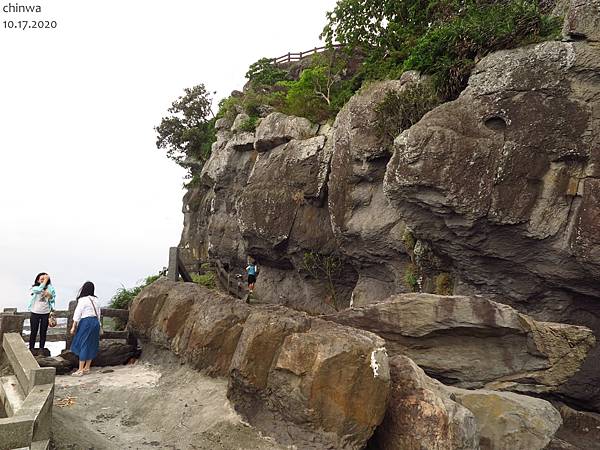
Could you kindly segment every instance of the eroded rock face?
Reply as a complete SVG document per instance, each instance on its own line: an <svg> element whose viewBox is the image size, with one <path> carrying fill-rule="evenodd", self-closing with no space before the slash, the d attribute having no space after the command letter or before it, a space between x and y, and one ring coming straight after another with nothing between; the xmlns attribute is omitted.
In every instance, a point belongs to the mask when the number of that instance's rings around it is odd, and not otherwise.
<svg viewBox="0 0 600 450"><path fill-rule="evenodd" d="M315 124L311 123L308 119L290 116L277 112L273 112L266 117L257 127L255 149L260 152L267 151L293 140L302 140L310 138L316 135L319 127Z"/></svg>
<svg viewBox="0 0 600 450"><path fill-rule="evenodd" d="M567 380L577 373L595 341L591 331L584 327L536 321L505 305L474 296L441 296L430 294L399 294L381 303L348 310L326 317L336 322L374 332L386 340L386 348L391 355L405 354L431 375L448 383L471 388L485 387L519 392L540 393L558 392Z"/></svg>
<svg viewBox="0 0 600 450"><path fill-rule="evenodd" d="M399 92L415 81L409 75L402 79L373 83L353 96L339 113L333 126L333 155L331 163L328 204L334 233L341 252L352 260L360 276L353 294L353 304L357 306L383 299L394 293L407 291L401 280L408 260L402 240L405 227L398 210L390 206L384 195L382 182L387 164L391 156L390 150L377 126L376 109L389 92Z"/></svg>
<svg viewBox="0 0 600 450"><path fill-rule="evenodd" d="M385 193L417 238L428 241L436 252L448 259L449 269L459 277L455 293L484 293L499 301L508 303L541 320L585 325L596 333L600 332L600 139L598 113L600 106L600 47L593 41L549 42L519 49L497 52L483 59L474 70L468 87L457 100L438 107L396 139L394 155L388 166L384 182ZM596 348L572 381L562 385L561 394L600 409L600 349ZM594 1L574 2L566 26L593 40L600 14Z"/></svg>
<svg viewBox="0 0 600 450"><path fill-rule="evenodd" d="M469 410L452 400L441 384L430 378L415 363L405 356L397 356L390 359L391 392L389 405L384 420L377 430L374 439L380 450L420 450L425 449L448 450L479 450L479 435L475 418Z"/></svg>
<svg viewBox="0 0 600 450"><path fill-rule="evenodd" d="M172 351L192 366L212 375L229 377L228 396L236 408L254 425L286 443L298 445L304 448L325 448L358 449L363 447L383 418L389 393L389 367L383 339L369 332L353 329L309 316L304 313L277 306L250 307L239 301L191 283L177 283L161 279L144 289L136 298L130 309L129 325L141 339Z"/></svg>

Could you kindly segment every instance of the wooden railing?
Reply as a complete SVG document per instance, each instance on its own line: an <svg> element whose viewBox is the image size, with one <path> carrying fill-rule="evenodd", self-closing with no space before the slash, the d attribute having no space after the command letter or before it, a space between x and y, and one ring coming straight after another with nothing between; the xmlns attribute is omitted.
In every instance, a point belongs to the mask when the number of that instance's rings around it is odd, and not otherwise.
<svg viewBox="0 0 600 450"><path fill-rule="evenodd" d="M316 47L310 50L302 52L292 53L288 53L277 58L273 58L272 61L275 65L288 63L301 60L307 57L330 50L336 50L344 47L340 44L333 44L335 45L328 46Z"/></svg>
<svg viewBox="0 0 600 450"><path fill-rule="evenodd" d="M180 278L184 281L193 281L189 272L194 272L201 273L203 265L207 264L216 275L219 283L229 294L241 299L247 300L248 290L243 281L243 276L240 274L236 274L226 270L221 261L216 259L204 260L187 260L187 266L184 262L181 253L186 250L175 247L171 247L169 253L169 268L166 276L171 280L178 281Z"/></svg>
<svg viewBox="0 0 600 450"><path fill-rule="evenodd" d="M219 260L213 260L213 267L221 285L231 295L235 296L236 298L246 300L248 296L248 290L243 281L243 277L239 276L239 274L233 274L225 269Z"/></svg>

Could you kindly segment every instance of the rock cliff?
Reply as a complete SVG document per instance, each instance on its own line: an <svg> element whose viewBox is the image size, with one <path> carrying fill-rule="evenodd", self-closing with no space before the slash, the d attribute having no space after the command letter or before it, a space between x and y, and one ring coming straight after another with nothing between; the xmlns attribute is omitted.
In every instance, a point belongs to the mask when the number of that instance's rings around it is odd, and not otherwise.
<svg viewBox="0 0 600 450"><path fill-rule="evenodd" d="M588 326L596 336L600 331L600 50L598 30L600 11L596 0L573 0L567 11L562 40L492 53L477 64L466 88L457 100L438 106L388 145L378 130L376 109L389 91L399 92L422 81L417 73L405 73L401 79L373 83L357 92L331 124L313 124L305 119L266 111L255 132L240 131L243 113L235 120L219 119L216 144L196 186L190 188L184 199L185 224L181 244L200 258L209 256L241 271L249 254L258 260L261 271L255 290L261 301L283 305L312 314L334 315L350 306L364 307L413 290L437 293L442 276L445 293L485 296L485 300L507 304L537 320ZM600 411L600 345L551 390L573 404ZM335 259L341 265L329 283L305 267L306 254ZM578 356L583 359L594 339L580 335L587 349ZM430 367L428 373L441 376L441 372ZM469 336L469 327L459 332Z"/></svg>

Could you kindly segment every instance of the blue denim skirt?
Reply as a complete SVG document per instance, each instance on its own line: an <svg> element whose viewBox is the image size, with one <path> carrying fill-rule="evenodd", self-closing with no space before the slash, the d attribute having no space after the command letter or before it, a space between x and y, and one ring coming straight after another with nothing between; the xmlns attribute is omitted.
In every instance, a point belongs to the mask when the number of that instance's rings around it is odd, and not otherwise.
<svg viewBox="0 0 600 450"><path fill-rule="evenodd" d="M83 318L79 323L73 340L71 344L71 351L77 355L80 360L92 360L97 356L99 348L100 329L100 325L96 316Z"/></svg>

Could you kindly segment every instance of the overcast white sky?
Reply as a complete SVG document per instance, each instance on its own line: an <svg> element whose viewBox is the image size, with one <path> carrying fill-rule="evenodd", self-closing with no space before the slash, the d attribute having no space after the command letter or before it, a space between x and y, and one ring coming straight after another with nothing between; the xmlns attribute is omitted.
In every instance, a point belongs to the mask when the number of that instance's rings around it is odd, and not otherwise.
<svg viewBox="0 0 600 450"><path fill-rule="evenodd" d="M0 13L1 62L0 83L0 307L25 307L29 288L37 272L49 271L58 294L58 307L63 309L85 280L95 281L97 294L105 304L121 284L129 287L168 264L168 247L178 244L183 220L181 209L183 171L156 149L154 128L174 99L186 88L202 82L220 98L243 86L246 67L263 56L274 57L320 45L318 36L325 22L325 12L333 8L336 0L270 0L205 2L189 0L107 0L101 1L61 0L19 0L19 5L41 5L43 13L35 15ZM5 30L4 20L57 20L56 30ZM10 1L0 0L0 9Z"/></svg>

